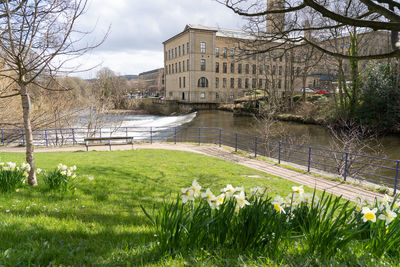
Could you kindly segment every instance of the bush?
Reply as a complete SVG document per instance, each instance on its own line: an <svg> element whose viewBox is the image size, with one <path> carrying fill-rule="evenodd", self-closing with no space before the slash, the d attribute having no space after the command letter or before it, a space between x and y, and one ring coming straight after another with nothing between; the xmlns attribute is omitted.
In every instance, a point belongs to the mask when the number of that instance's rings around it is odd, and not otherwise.
<svg viewBox="0 0 400 267"><path fill-rule="evenodd" d="M253 188L248 196L242 187L235 188L230 185L221 190L221 194L215 196L208 188L205 193L201 193L201 187L195 180L191 187L182 189L182 197L171 203L164 203L161 209L158 213L151 215L142 207L143 211L155 227L156 235L155 245L161 253L170 254L175 254L198 249L210 252L223 250L228 251L239 251L244 254L251 255L256 252L280 263L284 259L290 260L294 257L301 258L306 258L308 262L328 262L352 258L340 253L357 249L358 256L368 252L375 258L380 259L386 255L390 257L398 257L396 249L400 244L400 236L399 203L387 196L377 201L373 205L360 198L356 206L349 201L323 193L320 199L314 194L305 193L302 187L292 187L293 191L285 198L278 196L273 199L267 196L261 188Z"/></svg>
<svg viewBox="0 0 400 267"><path fill-rule="evenodd" d="M0 190L2 193L14 191L25 183L28 176L28 172L30 171L30 165L26 163L23 163L18 167L16 163L12 162L6 162L8 163L0 162Z"/></svg>
<svg viewBox="0 0 400 267"><path fill-rule="evenodd" d="M76 189L77 182L76 175L74 172L76 170L76 166L75 166L68 168L67 166L60 163L61 164L58 164L57 168L52 171L43 174L43 180L44 182L48 187L51 191L57 191L61 192L72 191Z"/></svg>

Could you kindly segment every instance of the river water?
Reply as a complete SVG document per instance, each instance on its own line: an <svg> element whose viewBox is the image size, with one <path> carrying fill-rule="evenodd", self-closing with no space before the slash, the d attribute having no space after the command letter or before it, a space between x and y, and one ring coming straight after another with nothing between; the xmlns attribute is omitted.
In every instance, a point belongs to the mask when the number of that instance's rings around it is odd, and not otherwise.
<svg viewBox="0 0 400 267"><path fill-rule="evenodd" d="M214 127L232 131L254 135L263 136L264 129L264 125L263 121L252 117L233 116L232 112L218 111L199 111L194 119L183 125L189 127ZM290 134L297 137L297 141L305 135L309 137L307 144L303 144L315 147L330 148L330 143L333 137L332 136L329 129L321 126L289 122L281 122ZM384 156L388 158L397 160L400 159L400 135L389 135L381 137L377 140L381 143ZM279 135L274 137L279 139Z"/></svg>

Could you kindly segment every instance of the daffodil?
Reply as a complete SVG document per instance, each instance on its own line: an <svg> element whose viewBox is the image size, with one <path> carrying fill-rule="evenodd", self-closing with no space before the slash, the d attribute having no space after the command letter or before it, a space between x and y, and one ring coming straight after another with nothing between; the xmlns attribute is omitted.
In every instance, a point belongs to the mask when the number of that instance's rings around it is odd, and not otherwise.
<svg viewBox="0 0 400 267"><path fill-rule="evenodd" d="M385 220L385 224L387 225L391 223L397 216L397 214L391 210L389 206L386 206L386 208L383 214L382 214L377 217L381 220Z"/></svg>
<svg viewBox="0 0 400 267"><path fill-rule="evenodd" d="M219 206L223 204L225 199L225 194L221 193L223 194L218 195L215 199L216 208L219 209Z"/></svg>
<svg viewBox="0 0 400 267"><path fill-rule="evenodd" d="M194 197L196 197L200 196L200 192L202 187L199 185L196 179L194 179L192 183L192 187L190 188L192 188Z"/></svg>
<svg viewBox="0 0 400 267"><path fill-rule="evenodd" d="M256 195L254 196L262 195L263 193L263 189L261 187L257 186L258 187L254 187L250 189L251 196L252 195Z"/></svg>
<svg viewBox="0 0 400 267"><path fill-rule="evenodd" d="M304 193L303 185L299 186L293 186L292 189L293 193L298 194L299 194L299 195Z"/></svg>
<svg viewBox="0 0 400 267"><path fill-rule="evenodd" d="M228 184L228 185L220 191L224 192L226 197L229 198L234 195L235 191L235 188L230 184Z"/></svg>
<svg viewBox="0 0 400 267"><path fill-rule="evenodd" d="M42 171L42 169L38 168L36 170L37 175L38 173L39 175Z"/></svg>
<svg viewBox="0 0 400 267"><path fill-rule="evenodd" d="M282 212L285 213L285 212L282 206L281 207L281 203L277 202L272 202L274 208L277 212L282 213Z"/></svg>
<svg viewBox="0 0 400 267"><path fill-rule="evenodd" d="M202 199L203 198L209 202L209 203L215 200L216 198L209 188L207 188L206 192L201 194Z"/></svg>
<svg viewBox="0 0 400 267"><path fill-rule="evenodd" d="M28 177L29 175L29 173L25 171L23 174L24 177Z"/></svg>
<svg viewBox="0 0 400 267"><path fill-rule="evenodd" d="M392 203L393 199L389 196L386 193L383 198L380 198L377 200L379 209L383 209L388 205L391 203Z"/></svg>
<svg viewBox="0 0 400 267"><path fill-rule="evenodd" d="M376 216L377 208L375 208L371 210L370 209L369 207L363 207L362 210L363 217L363 221L365 222L369 221L376 222Z"/></svg>
<svg viewBox="0 0 400 267"><path fill-rule="evenodd" d="M244 191L241 191L239 194L234 196L236 198L237 204L240 208L242 208L246 205L250 205L250 204L246 199L246 195L245 197Z"/></svg>
<svg viewBox="0 0 400 267"><path fill-rule="evenodd" d="M194 201L194 192L192 188L183 188L181 189L182 195L182 202L185 203L189 201Z"/></svg>

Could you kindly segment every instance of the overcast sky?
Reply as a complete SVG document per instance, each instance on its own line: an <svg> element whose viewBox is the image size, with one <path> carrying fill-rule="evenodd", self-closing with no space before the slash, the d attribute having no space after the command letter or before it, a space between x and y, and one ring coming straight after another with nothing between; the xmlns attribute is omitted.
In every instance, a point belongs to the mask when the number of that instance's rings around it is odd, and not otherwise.
<svg viewBox="0 0 400 267"><path fill-rule="evenodd" d="M106 41L97 49L78 60L87 68L101 63L101 67L108 67L119 75L135 74L157 68L163 67L163 49L162 42L183 30L186 24L199 24L207 26L240 29L244 23L242 19L227 8L213 0L89 0L88 12L82 17L78 26L83 28L92 27L97 28L90 37L99 40L111 24L110 32ZM96 70L78 75L85 78L91 78L95 76Z"/></svg>

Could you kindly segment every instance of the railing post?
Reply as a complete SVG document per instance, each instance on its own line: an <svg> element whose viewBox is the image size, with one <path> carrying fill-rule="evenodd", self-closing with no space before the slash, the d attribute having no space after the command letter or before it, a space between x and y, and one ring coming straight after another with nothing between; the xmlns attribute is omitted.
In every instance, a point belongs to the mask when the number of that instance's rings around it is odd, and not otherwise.
<svg viewBox="0 0 400 267"><path fill-rule="evenodd" d="M25 136L24 129L22 129L22 136L23 146L25 146Z"/></svg>
<svg viewBox="0 0 400 267"><path fill-rule="evenodd" d="M47 128L45 131L45 135L46 147L48 147L48 141Z"/></svg>
<svg viewBox="0 0 400 267"><path fill-rule="evenodd" d="M306 171L310 172L311 162L311 146L309 146L308 159L308 170Z"/></svg>
<svg viewBox="0 0 400 267"><path fill-rule="evenodd" d="M235 134L235 152L237 152L238 148L238 136L236 132Z"/></svg>
<svg viewBox="0 0 400 267"><path fill-rule="evenodd" d="M201 141L201 128L198 128L198 144L200 147Z"/></svg>
<svg viewBox="0 0 400 267"><path fill-rule="evenodd" d="M278 162L280 165L281 161L281 141L278 141Z"/></svg>
<svg viewBox="0 0 400 267"><path fill-rule="evenodd" d="M399 169L400 161L398 160L397 159L396 166L396 172L395 176L394 191L394 195L396 195L397 191L397 187L399 175Z"/></svg>
<svg viewBox="0 0 400 267"><path fill-rule="evenodd" d="M219 147L221 147L222 139L222 129L219 129Z"/></svg>
<svg viewBox="0 0 400 267"><path fill-rule="evenodd" d="M99 129L100 138L102 138L102 128ZM102 140L100 140L100 143L102 143Z"/></svg>
<svg viewBox="0 0 400 267"><path fill-rule="evenodd" d="M150 127L150 141L152 145L153 141L152 138L153 140L152 131L152 127Z"/></svg>
<svg viewBox="0 0 400 267"><path fill-rule="evenodd" d="M174 131L174 142L176 145L177 141L177 129L175 126Z"/></svg>
<svg viewBox="0 0 400 267"><path fill-rule="evenodd" d="M350 153L346 152L345 157L345 162L344 171L343 178L344 176L344 181L348 180L347 179L347 172L348 158L349 154Z"/></svg>
<svg viewBox="0 0 400 267"><path fill-rule="evenodd" d="M2 145L5 146L4 132L3 128L2 130L1 128L1 133Z"/></svg>
<svg viewBox="0 0 400 267"><path fill-rule="evenodd" d="M257 157L257 145L258 141L257 143L258 140L256 136L254 142L254 147L255 155L254 153L255 157Z"/></svg>
<svg viewBox="0 0 400 267"><path fill-rule="evenodd" d="M126 127L126 137L128 137L128 127Z"/></svg>
<svg viewBox="0 0 400 267"><path fill-rule="evenodd" d="M73 145L75 145L75 132L73 127L72 130L72 135L73 141Z"/></svg>

